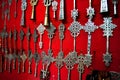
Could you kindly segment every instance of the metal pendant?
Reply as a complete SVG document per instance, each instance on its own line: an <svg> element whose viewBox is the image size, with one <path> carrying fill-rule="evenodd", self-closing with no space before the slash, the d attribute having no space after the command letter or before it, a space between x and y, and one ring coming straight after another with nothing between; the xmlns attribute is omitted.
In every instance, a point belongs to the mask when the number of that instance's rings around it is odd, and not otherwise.
<svg viewBox="0 0 120 80"><path fill-rule="evenodd" d="M103 54L103 60L105 63L105 64L107 67L110 66L110 62L112 62L111 58L112 59L111 53L110 55L109 50L109 37L114 35L112 34L113 30L113 29L117 27L116 25L112 23L112 17L106 17L108 18L104 18L104 24L100 25L100 28L103 29L104 34L102 35L105 36L107 38L106 47L106 52L107 53Z"/></svg>
<svg viewBox="0 0 120 80"><path fill-rule="evenodd" d="M78 67L76 68L78 68L79 76L79 80L82 80L82 74L84 71L84 60L85 56L82 55L84 54L80 54L77 58Z"/></svg>
<svg viewBox="0 0 120 80"><path fill-rule="evenodd" d="M25 16L24 18L26 7L27 9L27 4L26 0L22 0L21 2L21 6L22 14L21 21L20 25L23 26L25 25Z"/></svg>
<svg viewBox="0 0 120 80"><path fill-rule="evenodd" d="M53 13L53 18L56 18L56 12L58 4L59 3L55 0L52 2L52 8L54 15Z"/></svg>
<svg viewBox="0 0 120 80"><path fill-rule="evenodd" d="M104 13L108 12L108 4L107 0L101 0L100 13Z"/></svg>
<svg viewBox="0 0 120 80"><path fill-rule="evenodd" d="M118 0L112 0L114 7L114 15L117 15L117 8Z"/></svg>
<svg viewBox="0 0 120 80"><path fill-rule="evenodd" d="M50 23L49 18L49 6L51 5L51 1L53 0L44 0L44 6L46 6L45 15L44 22L44 26L49 26L49 21Z"/></svg>
<svg viewBox="0 0 120 80"><path fill-rule="evenodd" d="M59 20L64 20L64 0L60 0L60 7L59 16Z"/></svg>
<svg viewBox="0 0 120 80"><path fill-rule="evenodd" d="M32 19L36 18L34 16L34 9L37 4L38 0L31 0L30 3L32 7L32 11L31 18Z"/></svg>
<svg viewBox="0 0 120 80"><path fill-rule="evenodd" d="M37 28L38 32L40 36L39 46L41 50L42 46L43 48L42 36L44 34L45 28L41 23Z"/></svg>
<svg viewBox="0 0 120 80"><path fill-rule="evenodd" d="M66 65L67 70L68 68L68 79L66 80L70 80L71 70L73 69L74 65L76 62L75 58L73 58L77 56L71 55L72 53L71 52L64 58L64 62Z"/></svg>

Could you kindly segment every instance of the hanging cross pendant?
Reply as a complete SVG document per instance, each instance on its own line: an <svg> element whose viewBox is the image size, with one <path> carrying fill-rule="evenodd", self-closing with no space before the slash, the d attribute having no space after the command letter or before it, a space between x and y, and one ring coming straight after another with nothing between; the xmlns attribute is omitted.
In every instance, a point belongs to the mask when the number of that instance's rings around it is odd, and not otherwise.
<svg viewBox="0 0 120 80"><path fill-rule="evenodd" d="M107 0L101 0L100 13L104 13L108 12L108 4Z"/></svg>
<svg viewBox="0 0 120 80"><path fill-rule="evenodd" d="M13 0L8 0L9 9L8 10L8 20L10 20L10 8L12 1Z"/></svg>
<svg viewBox="0 0 120 80"><path fill-rule="evenodd" d="M95 14L94 12L95 12L93 7L92 9L92 4L91 0L89 0L89 7L87 9L87 14L89 17L89 19L92 19Z"/></svg>
<svg viewBox="0 0 120 80"><path fill-rule="evenodd" d="M34 16L34 9L37 4L38 0L31 0L30 3L32 7L32 11L31 18L32 19L36 18Z"/></svg>
<svg viewBox="0 0 120 80"><path fill-rule="evenodd" d="M63 62L64 60L63 59L64 55L62 49L62 41L64 38L64 32L65 28L64 24L61 23L59 27L59 32L60 46L60 53L59 51L58 55L55 60L57 68L58 68L58 80L60 80L60 68L64 67L63 66Z"/></svg>
<svg viewBox="0 0 120 80"><path fill-rule="evenodd" d="M59 16L59 20L64 20L64 0L60 0L60 7Z"/></svg>
<svg viewBox="0 0 120 80"><path fill-rule="evenodd" d="M44 0L44 6L46 6L45 15L44 22L44 26L49 26L49 10L48 9L51 4L51 1L53 0Z"/></svg>
<svg viewBox="0 0 120 80"><path fill-rule="evenodd" d="M106 36L107 40L106 45L106 52L107 53L103 54L103 59L105 63L105 64L107 67L110 66L110 62L112 62L111 58L112 59L111 53L110 55L109 50L109 37L114 35L112 34L113 30L113 29L117 27L116 25L112 23L112 17L106 17L108 18L104 18L104 24L100 25L100 28L102 28L104 33L103 36Z"/></svg>
<svg viewBox="0 0 120 80"><path fill-rule="evenodd" d="M33 56L35 61L35 70L34 77L37 77L38 65L40 60L40 56L36 51Z"/></svg>
<svg viewBox="0 0 120 80"><path fill-rule="evenodd" d="M66 67L68 70L68 79L66 80L70 80L70 72L73 68L75 63L76 63L74 59L74 56L70 54L73 54L71 52L65 57L64 61L66 65Z"/></svg>
<svg viewBox="0 0 120 80"><path fill-rule="evenodd" d="M24 66L25 68L25 64L27 57L25 53L25 51L23 51L23 53L20 57L22 61L23 66L22 64L23 67L22 68L22 72L26 71L25 70Z"/></svg>
<svg viewBox="0 0 120 80"><path fill-rule="evenodd" d="M79 34L81 29L83 28L79 22L77 21L76 20L76 19L78 15L78 9L74 8L76 7L76 0L74 0L74 6L72 11L71 9L71 16L73 19L74 20L71 24L68 29L71 33L71 34L74 39L74 47L73 45L74 49L72 53L73 55L77 55L76 50L76 38Z"/></svg>
<svg viewBox="0 0 120 80"><path fill-rule="evenodd" d="M91 65L92 61L92 55L90 54L91 40L91 32L94 32L98 27L95 25L94 24L91 20L92 19L88 19L88 22L84 25L86 26L82 28L86 31L85 32L89 33L88 34L88 45L86 46L88 46L87 50L87 54L85 54L85 59L84 64L88 67Z"/></svg>
<svg viewBox="0 0 120 80"><path fill-rule="evenodd" d="M28 42L28 57L27 55L29 63L28 71L29 75L31 73L31 69L32 57L33 57L32 52L30 49L30 36L31 38L30 28L28 28L27 34L26 34Z"/></svg>
<svg viewBox="0 0 120 80"><path fill-rule="evenodd" d="M18 0L15 0L15 6L14 17L15 19L17 16L17 6Z"/></svg>
<svg viewBox="0 0 120 80"><path fill-rule="evenodd" d="M112 0L114 7L114 15L117 15L117 8L118 0Z"/></svg>
<svg viewBox="0 0 120 80"><path fill-rule="evenodd" d="M17 31L18 30L14 29L14 36L13 34L14 40L14 47L13 60L13 69L15 69L15 67L16 63L15 65L16 61L17 55L16 56L17 52L17 48L15 47L17 47L16 42L17 44Z"/></svg>
<svg viewBox="0 0 120 80"><path fill-rule="evenodd" d="M43 46L42 37L43 33L44 35L45 28L41 23L37 28L39 35L40 33L40 37L39 46L41 50Z"/></svg>
<svg viewBox="0 0 120 80"><path fill-rule="evenodd" d="M51 48L52 44L52 41L54 33L56 29L56 27L51 23L50 22L50 26L51 27L47 28L48 34L49 40L50 38L49 45L49 51L47 52L52 52Z"/></svg>
<svg viewBox="0 0 120 80"><path fill-rule="evenodd" d="M79 80L82 80L82 74L84 71L84 58L83 54L80 54L77 58L78 67L76 68L78 68L79 76Z"/></svg>
<svg viewBox="0 0 120 80"><path fill-rule="evenodd" d="M20 25L23 26L25 25L25 16L24 18L26 7L27 9L27 4L26 0L22 0L21 8L22 12L21 23Z"/></svg>
<svg viewBox="0 0 120 80"><path fill-rule="evenodd" d="M52 2L52 8L54 15L53 13L53 18L56 18L56 12L58 4L59 3L55 0Z"/></svg>
<svg viewBox="0 0 120 80"><path fill-rule="evenodd" d="M64 67L63 66L63 60L64 62L63 57L64 55L62 51L60 52L59 53L55 60L56 65L58 69L58 80L60 80L60 68Z"/></svg>

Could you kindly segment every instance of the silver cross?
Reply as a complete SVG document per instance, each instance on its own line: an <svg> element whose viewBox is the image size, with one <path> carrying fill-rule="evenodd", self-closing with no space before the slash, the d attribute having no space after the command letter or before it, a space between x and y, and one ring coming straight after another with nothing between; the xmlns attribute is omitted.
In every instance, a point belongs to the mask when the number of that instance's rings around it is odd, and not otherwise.
<svg viewBox="0 0 120 80"><path fill-rule="evenodd" d="M43 47L42 36L44 34L45 28L41 23L37 28L38 32L40 36L40 40L39 45L40 49Z"/></svg>
<svg viewBox="0 0 120 80"><path fill-rule="evenodd" d="M34 43L34 52L33 57L35 61L35 70L34 77L37 77L37 73L38 65L40 59L40 55L38 53L36 48L36 44L38 36L37 31L38 30L34 29L34 35L33 33Z"/></svg>
<svg viewBox="0 0 120 80"><path fill-rule="evenodd" d="M80 30L83 28L79 22L77 21L76 20L76 19L78 15L78 9L75 8L75 2L76 4L75 0L74 1L74 6L72 11L71 9L71 16L73 19L74 20L71 24L68 29L70 30L71 34L74 39L74 48L73 53L76 53L76 38L79 34Z"/></svg>
<svg viewBox="0 0 120 80"><path fill-rule="evenodd" d="M10 8L12 1L13 0L8 0L9 9L8 10L8 20L10 20Z"/></svg>
<svg viewBox="0 0 120 80"><path fill-rule="evenodd" d="M90 51L91 45L91 33L95 31L98 27L96 25L95 26L93 21L92 23L92 19L95 14L93 13L95 12L93 7L92 9L92 4L91 0L89 0L89 6L87 10L87 14L89 17L88 21L83 28L85 31L86 32L88 33L88 41L87 50L87 54L85 54L84 64L88 67L91 65L92 61L92 55L90 53L92 52Z"/></svg>
<svg viewBox="0 0 120 80"><path fill-rule="evenodd" d="M21 3L22 1L21 6L22 14L21 21L20 25L23 26L26 24L24 23L25 21L24 17L25 19L24 15L26 14L24 13L27 7L27 3L26 0L22 0Z"/></svg>
<svg viewBox="0 0 120 80"><path fill-rule="evenodd" d="M52 2L52 8L54 15L53 13L53 18L57 17L56 16L55 12L56 12L58 4L59 3L55 0Z"/></svg>
<svg viewBox="0 0 120 80"><path fill-rule="evenodd" d="M60 7L59 16L59 20L64 20L64 0L60 0Z"/></svg>
<svg viewBox="0 0 120 80"><path fill-rule="evenodd" d="M110 53L109 52L109 37L114 35L112 34L113 30L113 29L117 27L116 25L112 23L112 17L106 17L108 18L104 18L104 24L100 25L100 28L102 28L104 33L103 36L106 36L107 40L106 45L106 52L107 53L103 54L103 58L106 66L109 66L111 64L109 63L113 61L111 60L112 58Z"/></svg>
<svg viewBox="0 0 120 80"><path fill-rule="evenodd" d="M44 6L46 6L45 16L44 21L44 26L49 26L49 10L48 9L51 4L51 1L53 0L44 0Z"/></svg>
<svg viewBox="0 0 120 80"><path fill-rule="evenodd" d="M70 52L64 59L65 65L66 63L66 67L68 70L68 79L66 80L70 80L71 69L72 70L74 66L74 65L76 62L75 58L73 58L77 56L70 55L73 53Z"/></svg>
<svg viewBox="0 0 120 80"><path fill-rule="evenodd" d="M34 77L37 77L37 73L38 65L40 60L40 56L36 51L33 56L35 61L35 70Z"/></svg>
<svg viewBox="0 0 120 80"><path fill-rule="evenodd" d="M48 68L50 64L50 63L54 61L54 60L53 56L52 58L53 54L52 52L48 52L48 55L46 55L46 53L44 51L40 54L42 54L42 62L43 66L41 79L48 79L49 77L49 73Z"/></svg>
<svg viewBox="0 0 120 80"><path fill-rule="evenodd" d="M14 17L15 19L17 16L17 6L18 0L15 0L15 6Z"/></svg>
<svg viewBox="0 0 120 80"><path fill-rule="evenodd" d="M24 38L24 32L21 28L20 33L19 37L20 35L21 46L20 44L21 48L21 53L19 54L22 54L23 48L23 42L22 42Z"/></svg>
<svg viewBox="0 0 120 80"><path fill-rule="evenodd" d="M46 29L48 33L49 41L49 48L48 52L49 52L53 51L51 49L53 36L56 29L56 27L51 23L50 22L50 27L49 27Z"/></svg>
<svg viewBox="0 0 120 80"><path fill-rule="evenodd" d="M114 15L118 14L117 13L117 8L118 0L112 0L114 7Z"/></svg>
<svg viewBox="0 0 120 80"><path fill-rule="evenodd" d="M11 69L11 61L13 60L12 49L12 31L10 29L9 38L9 52L8 57L9 65L8 70L10 73Z"/></svg>
<svg viewBox="0 0 120 80"><path fill-rule="evenodd" d="M25 67L24 69L25 65L25 64L27 57L25 53L25 51L23 51L23 53L20 57L22 61L22 72L26 71L25 70Z"/></svg>
<svg viewBox="0 0 120 80"><path fill-rule="evenodd" d="M79 76L79 80L82 80L82 74L84 71L84 58L83 54L80 54L77 58L78 67L76 68L78 68Z"/></svg>
<svg viewBox="0 0 120 80"><path fill-rule="evenodd" d="M14 36L14 47L13 60L13 69L15 69L15 64L16 66L15 62L16 63L17 54L16 56L17 52L17 44L16 46L17 42L17 31L18 30L14 29L13 38Z"/></svg>
<svg viewBox="0 0 120 80"><path fill-rule="evenodd" d="M89 0L89 7L87 9L87 14L89 17L89 19L92 19L94 17L92 16L96 14L93 12L95 12L93 7L92 9L92 5L91 0Z"/></svg>
<svg viewBox="0 0 120 80"><path fill-rule="evenodd" d="M87 54L85 55L85 59L84 64L88 67L91 65L92 61L92 55L90 54L91 40L91 32L94 32L98 27L95 25L94 24L91 20L92 19L88 19L88 22L84 25L86 26L82 28L86 31L85 32L89 33L88 34L88 41Z"/></svg>
<svg viewBox="0 0 120 80"><path fill-rule="evenodd" d="M108 12L108 4L107 0L101 0L100 11L100 13L103 13Z"/></svg>
<svg viewBox="0 0 120 80"><path fill-rule="evenodd" d="M63 66L63 64L64 58L63 60L64 54L62 50L62 42L64 38L64 33L65 27L63 23L62 22L59 26L59 32L60 46L60 53L59 51L58 55L55 60L56 61L56 65L58 69L58 80L60 80L60 68L64 67Z"/></svg>
<svg viewBox="0 0 120 80"><path fill-rule="evenodd" d="M26 35L27 37L28 42L27 40L28 44L28 54L27 58L28 56L29 65L28 69L28 73L31 73L31 69L32 57L33 57L32 52L30 49L30 38L31 36L30 29L29 27Z"/></svg>

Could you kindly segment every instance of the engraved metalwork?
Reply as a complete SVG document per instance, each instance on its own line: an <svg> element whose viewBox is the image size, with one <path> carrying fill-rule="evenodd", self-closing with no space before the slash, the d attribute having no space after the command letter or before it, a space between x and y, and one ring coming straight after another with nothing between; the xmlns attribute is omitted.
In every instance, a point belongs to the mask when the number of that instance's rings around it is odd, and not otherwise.
<svg viewBox="0 0 120 80"><path fill-rule="evenodd" d="M28 73L31 73L31 70L32 58L33 57L32 52L30 49L30 38L31 36L30 29L29 27L26 35L27 37L28 42L27 40L28 46L28 54L27 58L28 56L29 65L28 69Z"/></svg>
<svg viewBox="0 0 120 80"><path fill-rule="evenodd" d="M42 36L44 34L45 28L41 23L37 28L38 32L40 36L39 46L41 50L42 46L43 48Z"/></svg>
<svg viewBox="0 0 120 80"><path fill-rule="evenodd" d="M34 19L34 9L37 4L38 0L31 0L30 3L32 7L32 10L31 19Z"/></svg>
<svg viewBox="0 0 120 80"><path fill-rule="evenodd" d="M38 36L37 31L38 30L34 29L34 35L33 33L34 43L34 52L33 57L35 61L35 70L34 77L37 77L37 73L38 65L40 58L40 56L37 51L36 44Z"/></svg>
<svg viewBox="0 0 120 80"><path fill-rule="evenodd" d="M23 26L25 25L25 16L24 18L26 7L27 9L27 4L26 0L22 0L21 2L21 6L22 14L21 21L20 25Z"/></svg>
<svg viewBox="0 0 120 80"><path fill-rule="evenodd" d="M85 31L86 32L88 33L88 39L87 50L87 54L85 54L84 64L88 67L91 65L92 61L92 55L90 53L92 52L90 51L91 45L91 36L92 38L91 33L93 32L98 28L95 24L94 26L94 22L92 22L92 19L95 14L94 12L95 12L93 7L92 9L92 4L91 0L89 0L89 6L87 10L87 14L89 18L88 21L83 28Z"/></svg>
<svg viewBox="0 0 120 80"><path fill-rule="evenodd" d="M24 50L22 55L20 55L20 57L22 61L22 72L26 71L25 70L24 66L25 68L25 64L27 57L25 53L25 52Z"/></svg>
<svg viewBox="0 0 120 80"><path fill-rule="evenodd" d="M14 46L13 59L13 69L15 69L16 62L17 54L17 44L16 46L17 42L17 31L18 30L14 29L13 38L14 36Z"/></svg>
<svg viewBox="0 0 120 80"><path fill-rule="evenodd" d="M114 15L117 15L117 8L118 0L112 0L114 7Z"/></svg>
<svg viewBox="0 0 120 80"><path fill-rule="evenodd" d="M101 0L100 11L100 13L103 13L108 12L108 4L107 0Z"/></svg>
<svg viewBox="0 0 120 80"><path fill-rule="evenodd" d="M60 70L63 66L64 58L63 60L64 54L62 48L62 42L64 38L64 33L65 27L63 23L62 22L59 26L59 32L60 46L60 52L59 52L57 57L55 58L55 62L58 69L58 80L60 80Z"/></svg>
<svg viewBox="0 0 120 80"><path fill-rule="evenodd" d="M114 35L112 34L113 30L113 29L117 27L116 25L112 23L112 17L106 17L108 18L104 18L104 24L100 25L100 28L103 29L104 34L102 35L105 36L107 38L106 47L106 52L107 53L103 54L103 61L104 61L106 66L110 66L110 62L112 62L111 58L112 60L112 54L109 53L109 37Z"/></svg>
<svg viewBox="0 0 120 80"><path fill-rule="evenodd" d="M74 65L76 62L75 58L73 58L77 56L73 56L71 52L64 58L64 62L66 65L67 70L68 68L68 79L66 80L70 80L71 69L72 70L74 66Z"/></svg>
<svg viewBox="0 0 120 80"><path fill-rule="evenodd" d="M54 15L53 13L53 18L56 18L56 12L58 4L59 3L55 0L52 2L52 8Z"/></svg>
<svg viewBox="0 0 120 80"><path fill-rule="evenodd" d="M85 56L84 58L83 54L80 54L77 58L78 67L76 68L78 68L79 76L79 80L82 80L82 74L84 71L84 60Z"/></svg>
<svg viewBox="0 0 120 80"><path fill-rule="evenodd" d="M59 20L64 20L64 0L60 0L60 7L59 16Z"/></svg>
<svg viewBox="0 0 120 80"><path fill-rule="evenodd" d="M44 6L46 6L45 17L44 22L44 26L49 26L49 9L48 11L50 4L51 6L51 1L53 0L44 0Z"/></svg>

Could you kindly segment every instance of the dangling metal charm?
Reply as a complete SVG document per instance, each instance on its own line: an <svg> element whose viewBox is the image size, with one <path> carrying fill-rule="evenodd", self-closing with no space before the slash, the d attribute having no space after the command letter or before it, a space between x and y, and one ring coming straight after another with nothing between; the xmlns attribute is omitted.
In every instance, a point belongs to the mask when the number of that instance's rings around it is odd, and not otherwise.
<svg viewBox="0 0 120 80"><path fill-rule="evenodd" d="M40 40L39 45L40 49L43 47L42 36L45 30L45 28L41 23L37 28L38 32L40 36Z"/></svg>
<svg viewBox="0 0 120 80"><path fill-rule="evenodd" d="M100 13L104 13L108 12L108 4L107 0L101 0Z"/></svg>
<svg viewBox="0 0 120 80"><path fill-rule="evenodd" d="M106 17L108 18L104 18L104 24L100 25L100 28L102 28L104 33L103 36L106 36L107 40L106 45L106 52L107 53L103 54L103 60L105 63L105 64L107 67L110 66L110 62L112 62L112 56L110 55L113 55L109 53L109 37L114 35L112 34L113 30L113 29L117 27L116 25L112 23L112 17Z"/></svg>
<svg viewBox="0 0 120 80"><path fill-rule="evenodd" d="M87 50L87 54L85 54L84 63L88 68L91 64L92 62L92 55L90 53L92 52L90 51L91 45L91 33L95 31L98 27L96 25L95 26L93 21L92 23L92 19L95 14L93 13L95 12L93 7L92 9L92 5L91 0L89 0L89 6L87 10L87 14L89 18L88 21L83 28L85 31L86 32L88 33L88 41Z"/></svg>
<svg viewBox="0 0 120 80"><path fill-rule="evenodd" d="M53 13L53 18L56 18L56 12L58 4L59 3L55 0L52 2L52 8L54 15Z"/></svg>

